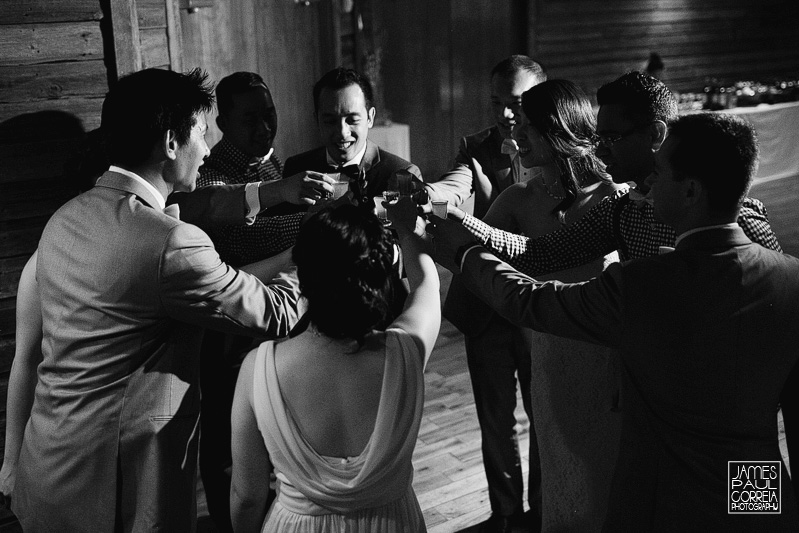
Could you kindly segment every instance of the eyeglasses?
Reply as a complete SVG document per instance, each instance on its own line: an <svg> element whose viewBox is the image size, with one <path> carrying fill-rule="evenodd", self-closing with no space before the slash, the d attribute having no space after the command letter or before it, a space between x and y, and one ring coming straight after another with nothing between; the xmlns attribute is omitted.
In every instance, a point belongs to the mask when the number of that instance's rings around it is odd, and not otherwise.
<svg viewBox="0 0 799 533"><path fill-rule="evenodd" d="M594 139L595 146L601 145L607 148L609 148L624 138L636 132L640 128L634 128L625 132L609 134L597 134Z"/></svg>

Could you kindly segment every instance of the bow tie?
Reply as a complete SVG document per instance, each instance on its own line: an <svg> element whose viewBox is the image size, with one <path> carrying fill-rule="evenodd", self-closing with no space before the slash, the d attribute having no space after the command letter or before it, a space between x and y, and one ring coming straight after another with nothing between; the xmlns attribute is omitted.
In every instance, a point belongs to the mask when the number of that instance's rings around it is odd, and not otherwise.
<svg viewBox="0 0 799 533"><path fill-rule="evenodd" d="M509 155L513 159L517 155L518 151L518 146L515 140L511 138L512 139L503 139L501 147L501 153Z"/></svg>
<svg viewBox="0 0 799 533"><path fill-rule="evenodd" d="M176 219L180 220L180 210L179 205L175 203L176 204L171 204L166 206L163 210L164 213Z"/></svg>
<svg viewBox="0 0 799 533"><path fill-rule="evenodd" d="M373 203L372 198L369 196L367 188L367 178L364 170L357 165L352 165L340 166L336 167L330 166L329 172L340 173L340 181L348 179L350 184L350 189L353 193L353 199L357 201L359 205L361 205L371 210Z"/></svg>
<svg viewBox="0 0 799 533"><path fill-rule="evenodd" d="M360 174L360 170L358 165L348 165L344 166L329 166L328 172L334 173L338 173L345 177L349 178L352 181L358 181Z"/></svg>

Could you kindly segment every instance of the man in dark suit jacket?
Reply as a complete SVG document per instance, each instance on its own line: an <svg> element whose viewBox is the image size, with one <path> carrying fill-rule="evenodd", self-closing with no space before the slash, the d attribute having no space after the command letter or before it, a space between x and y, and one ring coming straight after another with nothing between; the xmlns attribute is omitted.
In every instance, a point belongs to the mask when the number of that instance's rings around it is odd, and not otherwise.
<svg viewBox="0 0 799 533"><path fill-rule="evenodd" d="M38 248L37 277L43 322L42 353L34 401L19 457L12 507L27 531L192 531L196 520L196 476L199 411L199 346L202 326L266 339L286 335L301 312L298 284L293 276L282 276L265 285L256 278L222 264L207 235L197 227L177 220L164 203L171 191L192 191L200 165L207 155L205 114L214 102L204 74L198 70L186 75L150 68L121 79L110 91L103 105L102 127L112 165L93 189L66 203L48 222Z"/></svg>
<svg viewBox="0 0 799 533"><path fill-rule="evenodd" d="M474 197L473 216L482 219L497 196L511 184L532 180L535 170L522 167L517 157L518 148L511 135L521 113L521 96L526 90L546 80L547 76L539 63L524 55L512 55L498 63L490 72L491 104L496 124L490 127L462 138L452 168L436 181L425 185L432 200L447 200L451 205L458 206L464 203L470 196Z"/></svg>
<svg viewBox="0 0 799 533"><path fill-rule="evenodd" d="M466 283L504 316L518 324L550 333L619 348L623 366L623 429L605 531L652 531L722 530L797 531L799 514L779 449L776 416L780 392L799 355L799 299L799 260L754 244L737 225L738 214L756 168L757 148L753 127L736 117L708 113L678 117L656 158L655 171L649 179L656 217L677 232L676 250L657 256L612 265L600 276L583 284L540 283L518 272L475 243L468 231L454 221L437 221L433 234L439 261L463 273ZM769 476L782 472L781 494L764 501L779 504L779 514L738 514L732 503L754 501L755 489L743 498L730 489L737 470L728 473L729 461L771 461L777 466L756 481L758 487L766 487Z"/></svg>
<svg viewBox="0 0 799 533"><path fill-rule="evenodd" d="M367 78L353 70L339 67L325 74L313 87L314 107L319 133L324 146L287 158L284 168L284 176L291 176L308 171L334 173L341 173L350 179L350 189L358 203L371 210L373 206L372 197L381 195L389 186L394 187L396 183L390 183L398 173L408 175L417 188L421 188L422 176L418 167L403 159L382 149L368 139L368 132L374 123L376 110L373 106L373 94L371 84Z"/></svg>
<svg viewBox="0 0 799 533"><path fill-rule="evenodd" d="M465 347L477 414L481 429L483 462L487 478L492 515L480 528L486 531L507 531L515 524L540 521L541 505L541 471L532 413L530 342L524 331L501 317L465 287L459 275L452 278L442 313L465 336ZM445 199L453 205L459 205L472 194L474 201L474 216L482 219L499 193L512 184L530 180L537 171L522 167L511 132L520 117L522 93L547 79L541 65L526 56L514 55L501 61L492 69L490 77L491 103L496 123L491 127L463 138L453 168L436 182L425 184L431 199ZM523 405L530 421L528 487L529 514L523 519L524 489L521 460L515 428L516 388L517 379L521 392Z"/></svg>

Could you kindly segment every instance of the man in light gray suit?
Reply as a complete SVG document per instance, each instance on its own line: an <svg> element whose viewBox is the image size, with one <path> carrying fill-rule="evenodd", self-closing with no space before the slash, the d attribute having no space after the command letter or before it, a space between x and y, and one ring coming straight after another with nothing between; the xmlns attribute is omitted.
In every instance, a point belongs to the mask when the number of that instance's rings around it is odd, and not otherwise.
<svg viewBox="0 0 799 533"><path fill-rule="evenodd" d="M201 326L264 338L286 335L301 313L297 281L285 274L266 284L221 262L205 232L164 212L165 198L173 191L193 191L199 167L207 154L205 112L209 111L214 98L200 70L185 75L151 68L123 78L109 92L103 105L102 128L112 166L89 191L65 204L48 222L39 244L37 274L43 321L43 353L32 411L22 444L12 505L26 531L192 531L196 520L195 492L199 411L198 360Z"/></svg>
<svg viewBox="0 0 799 533"><path fill-rule="evenodd" d="M796 531L799 527L796 503L778 445L776 414L782 387L799 356L799 260L753 243L736 222L756 167L757 148L753 127L736 117L709 113L678 117L656 157L655 171L650 178L655 217L677 232L676 249L657 256L612 265L598 277L582 284L540 283L518 272L492 255L455 221L437 221L433 230L438 260L463 273L465 283L505 317L521 326L618 348L622 359L623 428L605 527L606 531L696 531L703 530ZM729 461L773 462L771 475L782 472L781 494L776 495L780 509L759 509L775 513L736 514ZM756 480L757 487L766 487L761 478Z"/></svg>

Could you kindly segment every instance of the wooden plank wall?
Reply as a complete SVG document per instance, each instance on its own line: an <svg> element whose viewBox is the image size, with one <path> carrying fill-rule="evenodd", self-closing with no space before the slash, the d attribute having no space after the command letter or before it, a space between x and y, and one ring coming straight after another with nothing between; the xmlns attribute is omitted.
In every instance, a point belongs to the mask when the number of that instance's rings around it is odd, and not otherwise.
<svg viewBox="0 0 799 533"><path fill-rule="evenodd" d="M731 83L740 80L768 80L781 77L799 78L799 3L795 0L704 0L700 2L681 0L533 0L529 13L529 51L547 66L551 77L567 78L577 82L591 95L598 87L629 70L643 68L651 52L659 53L665 63L662 80L675 91L701 91L708 77Z"/></svg>
<svg viewBox="0 0 799 533"><path fill-rule="evenodd" d="M102 13L98 0L4 0L0 5L0 390L0 398L5 399L8 374L13 356L16 289L20 271L35 248L44 225L51 214L76 191L75 185L64 178L64 169L80 146L85 132L98 127L102 99L108 88L100 23ZM5 403L0 414L0 442L4 441Z"/></svg>
<svg viewBox="0 0 799 533"><path fill-rule="evenodd" d="M333 25L329 0L307 6L295 4L292 0L239 0L232 2L218 0L213 7L201 8L195 13L180 10L184 69L200 67L208 71L215 83L232 72L246 70L261 74L272 92L278 115L278 130L275 142L276 154L283 159L320 144L313 115L312 86L320 76L335 65L335 51L331 43ZM212 146L222 137L212 119L209 123L208 143Z"/></svg>
<svg viewBox="0 0 799 533"><path fill-rule="evenodd" d="M4 0L0 4L0 398L5 399L9 372L14 350L16 291L20 273L26 261L35 249L45 223L57 208L87 185L76 180L79 168L85 177L85 156L87 133L99 127L101 107L110 80L136 69L151 67L179 69L181 58L177 0ZM2 402L0 413L0 449L4 444L5 406Z"/></svg>
<svg viewBox="0 0 799 533"><path fill-rule="evenodd" d="M486 2L478 0L410 0L403 2L379 2L374 5L386 34L382 69L384 78L386 107L395 121L410 124L412 160L421 168L426 180L432 181L448 168L455 154L459 137L490 127L494 122L490 107L489 72L495 64L512 53L525 53L525 43L520 40L526 17L518 17L519 5L525 2Z"/></svg>

